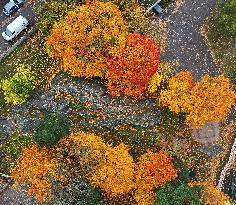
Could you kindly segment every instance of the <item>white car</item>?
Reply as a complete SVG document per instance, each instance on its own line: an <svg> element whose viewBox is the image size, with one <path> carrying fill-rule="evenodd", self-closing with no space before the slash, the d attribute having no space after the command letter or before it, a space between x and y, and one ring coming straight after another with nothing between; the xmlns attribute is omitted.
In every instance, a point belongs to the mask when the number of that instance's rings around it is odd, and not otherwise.
<svg viewBox="0 0 236 205"><path fill-rule="evenodd" d="M9 2L5 5L3 9L3 13L7 15L8 16L12 15L14 13L20 8L23 6L24 2L24 0L10 0L10 2Z"/></svg>
<svg viewBox="0 0 236 205"><path fill-rule="evenodd" d="M5 30L2 34L3 38L8 41L10 41L14 38L21 32L25 29L26 29L29 24L28 20L24 17L21 15L19 16L11 23L7 26Z"/></svg>

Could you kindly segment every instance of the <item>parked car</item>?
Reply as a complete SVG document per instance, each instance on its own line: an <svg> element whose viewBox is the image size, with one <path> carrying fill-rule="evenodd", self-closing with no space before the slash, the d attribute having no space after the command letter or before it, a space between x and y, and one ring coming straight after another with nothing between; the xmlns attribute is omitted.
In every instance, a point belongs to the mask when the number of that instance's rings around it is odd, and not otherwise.
<svg viewBox="0 0 236 205"><path fill-rule="evenodd" d="M18 10L19 8L23 6L24 2L24 0L10 0L10 2L9 2L5 5L3 9L3 13L7 15L8 16L12 15L12 14Z"/></svg>
<svg viewBox="0 0 236 205"><path fill-rule="evenodd" d="M7 26L5 30L2 34L3 38L8 41L10 41L14 38L21 32L25 29L26 29L29 24L28 20L24 17L21 15L19 16L11 23Z"/></svg>
<svg viewBox="0 0 236 205"><path fill-rule="evenodd" d="M163 13L163 8L158 4L156 4L152 9L155 13L159 14Z"/></svg>

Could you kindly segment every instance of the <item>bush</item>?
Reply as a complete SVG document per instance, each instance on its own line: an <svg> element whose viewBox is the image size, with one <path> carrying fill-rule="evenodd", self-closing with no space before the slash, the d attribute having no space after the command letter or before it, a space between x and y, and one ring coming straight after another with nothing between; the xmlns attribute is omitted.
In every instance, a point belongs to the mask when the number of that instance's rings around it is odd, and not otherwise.
<svg viewBox="0 0 236 205"><path fill-rule="evenodd" d="M184 165L180 160L176 158L174 162L176 168L181 171L176 179L160 188L156 189L156 198L153 203L153 205L182 205L186 204L191 205L203 205L200 201L201 192L202 190L202 186L197 185L191 186L187 183L192 180L194 179L189 175L191 175L191 171L187 169Z"/></svg>
<svg viewBox="0 0 236 205"><path fill-rule="evenodd" d="M2 87L6 102L14 105L19 104L21 104L25 102L29 96L31 92L35 87L35 75L30 66L26 66L23 64L19 64L16 69L17 71L11 78L7 79L1 81L1 87Z"/></svg>
<svg viewBox="0 0 236 205"><path fill-rule="evenodd" d="M51 113L47 115L46 115L42 121L36 126L36 130L34 136L34 138L37 144L41 147L43 146L50 147L57 143L62 137L68 134L69 134L70 126L71 124L69 120L62 115L58 113Z"/></svg>

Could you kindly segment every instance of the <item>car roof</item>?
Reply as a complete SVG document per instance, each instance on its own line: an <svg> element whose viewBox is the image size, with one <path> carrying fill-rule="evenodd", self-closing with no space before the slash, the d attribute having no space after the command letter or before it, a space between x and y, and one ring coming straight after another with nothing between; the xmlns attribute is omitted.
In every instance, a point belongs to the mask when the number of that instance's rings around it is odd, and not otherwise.
<svg viewBox="0 0 236 205"><path fill-rule="evenodd" d="M12 33L14 31L16 27L22 25L23 22L28 23L27 19L21 15L19 16L11 23L7 26L7 29L11 31Z"/></svg>
<svg viewBox="0 0 236 205"><path fill-rule="evenodd" d="M4 7L5 10L10 10L13 6L17 5L13 2L11 1L7 3Z"/></svg>

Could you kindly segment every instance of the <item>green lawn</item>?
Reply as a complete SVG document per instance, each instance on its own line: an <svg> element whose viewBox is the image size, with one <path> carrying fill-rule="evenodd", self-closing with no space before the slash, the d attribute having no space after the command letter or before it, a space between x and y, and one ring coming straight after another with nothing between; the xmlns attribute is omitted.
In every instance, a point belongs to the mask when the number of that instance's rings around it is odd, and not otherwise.
<svg viewBox="0 0 236 205"><path fill-rule="evenodd" d="M224 27L229 25L229 23L225 23L225 24L219 21L220 18L224 18L220 7L220 2L216 10L209 19L208 22L208 30L207 35L209 44L214 56L217 63L225 74L230 78L234 86L236 86L236 37L234 34L230 34ZM234 19L234 22L230 22L232 25L232 27L236 25L236 21Z"/></svg>

